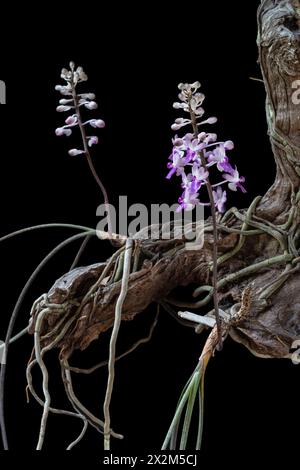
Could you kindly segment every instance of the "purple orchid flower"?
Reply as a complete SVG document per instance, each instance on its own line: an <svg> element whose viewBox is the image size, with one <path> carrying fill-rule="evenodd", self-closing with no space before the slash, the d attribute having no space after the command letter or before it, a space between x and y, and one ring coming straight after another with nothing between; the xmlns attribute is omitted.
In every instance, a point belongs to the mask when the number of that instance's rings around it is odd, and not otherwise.
<svg viewBox="0 0 300 470"><path fill-rule="evenodd" d="M226 149L225 144L220 144L211 152L209 152L208 157L208 161L210 165L216 164L219 171L221 172L225 171L229 173L231 173L234 171L232 167L229 162L229 160L226 154Z"/></svg>
<svg viewBox="0 0 300 470"><path fill-rule="evenodd" d="M245 193L247 192L243 185L240 183L244 183L245 179L245 177L239 175L239 173L236 167L235 168L231 174L224 173L223 178L229 183L228 186L232 191L237 191L237 188L241 189L242 192Z"/></svg>
<svg viewBox="0 0 300 470"><path fill-rule="evenodd" d="M202 166L198 164L200 163L195 162L193 165L192 170L192 174L196 179L196 180L205 182L205 181L209 175L209 172Z"/></svg>
<svg viewBox="0 0 300 470"><path fill-rule="evenodd" d="M225 210L225 204L227 200L227 193L220 188L222 187L219 187L215 190L217 191L213 191L213 195L216 208L217 208L218 212L223 213Z"/></svg>
<svg viewBox="0 0 300 470"><path fill-rule="evenodd" d="M183 189L187 188L189 184L190 184L193 179L193 177L191 173L188 174L188 175L183 171L181 175L182 177L182 182L181 186Z"/></svg>
<svg viewBox="0 0 300 470"><path fill-rule="evenodd" d="M181 175L184 170L184 168L186 164L184 157L184 152L177 149L178 148L173 148L173 150L171 156L169 157L172 161L172 164L170 161L167 166L170 170L166 178L169 179L176 173L177 176Z"/></svg>
<svg viewBox="0 0 300 470"><path fill-rule="evenodd" d="M186 175L184 172L182 175L182 187L185 189L182 195L178 201L180 205L177 210L177 212L184 210L188 211L193 210L196 205L200 203L199 199L199 191L203 182L199 181L190 174Z"/></svg>
<svg viewBox="0 0 300 470"><path fill-rule="evenodd" d="M177 208L177 212L179 212L183 210L190 211L194 209L197 204L199 204L198 193L191 192L189 189L186 189L178 200L179 203L179 207Z"/></svg>
<svg viewBox="0 0 300 470"><path fill-rule="evenodd" d="M221 186L227 183L229 189L235 191L239 188L243 192L247 192L242 184L246 179L240 176L237 170L232 167L226 152L233 149L234 145L232 141L219 142L215 133L200 131L198 127L204 124L214 124L218 119L214 117L210 117L202 122L201 119L204 113L202 106L205 96L197 91L200 86L199 81L192 84L179 83L180 92L178 96L180 101L173 104L174 108L182 110L193 115L193 131L196 125L198 131L188 133L182 137L175 136L172 140L173 146L173 150L168 164L169 172L166 179L170 179L175 174L182 177L181 187L185 190L179 200L180 207L177 210L192 210L197 204L208 205L211 203L202 203L199 199L199 192L202 186L207 185L210 177L210 168L214 166L223 174L223 180L214 184L209 183L213 189L214 202L218 212L224 212L227 198L226 191L221 190ZM192 124L192 119L190 115L189 118L177 118L171 128L176 131L187 125Z"/></svg>

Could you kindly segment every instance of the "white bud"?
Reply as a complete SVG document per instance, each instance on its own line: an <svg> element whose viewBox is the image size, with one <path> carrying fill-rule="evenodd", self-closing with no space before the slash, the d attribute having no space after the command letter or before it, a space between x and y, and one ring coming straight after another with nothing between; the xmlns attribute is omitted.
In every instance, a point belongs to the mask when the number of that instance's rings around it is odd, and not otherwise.
<svg viewBox="0 0 300 470"><path fill-rule="evenodd" d="M58 112L65 112L70 110L71 108L71 106L67 106L61 105L57 107L56 110Z"/></svg>
<svg viewBox="0 0 300 470"><path fill-rule="evenodd" d="M72 77L72 72L67 70L66 68L63 68L61 72L61 77L65 80L70 80Z"/></svg>
<svg viewBox="0 0 300 470"><path fill-rule="evenodd" d="M217 118L215 117L212 117L208 118L206 122L209 124L215 124L217 122Z"/></svg>
<svg viewBox="0 0 300 470"><path fill-rule="evenodd" d="M78 95L80 97L85 100L95 100L96 97L94 93L86 93Z"/></svg>
<svg viewBox="0 0 300 470"><path fill-rule="evenodd" d="M192 85L191 83L191 87L195 89L195 90L201 87L201 85L199 81L194 82Z"/></svg>
<svg viewBox="0 0 300 470"><path fill-rule="evenodd" d="M93 124L92 121L90 124L93 126L91 127L104 128L105 126L105 122L101 119L96 119L98 120L93 120Z"/></svg>
<svg viewBox="0 0 300 470"><path fill-rule="evenodd" d="M55 86L55 90L60 92L63 95L71 95L71 87L68 83L66 86L61 85L57 85Z"/></svg>
<svg viewBox="0 0 300 470"><path fill-rule="evenodd" d="M88 80L88 78L83 69L80 65L78 68L77 66L76 72L75 72L80 81L84 81Z"/></svg>
<svg viewBox="0 0 300 470"><path fill-rule="evenodd" d="M67 137L71 135L72 133L71 129L66 129L68 128L60 127L62 128L58 128L55 130L55 134L58 136L61 136L66 135Z"/></svg>
<svg viewBox="0 0 300 470"><path fill-rule="evenodd" d="M83 150L73 149L72 149L68 151L69 155L72 156L77 156L77 155L85 153Z"/></svg>
<svg viewBox="0 0 300 470"><path fill-rule="evenodd" d="M181 103L175 102L173 104L173 108L176 109L181 109L183 107Z"/></svg>
<svg viewBox="0 0 300 470"><path fill-rule="evenodd" d="M84 105L87 109L92 110L97 109L98 107L97 103L94 101L90 101L92 102L86 103Z"/></svg>
<svg viewBox="0 0 300 470"><path fill-rule="evenodd" d="M59 102L61 105L66 105L72 101L72 99L60 99Z"/></svg>
<svg viewBox="0 0 300 470"><path fill-rule="evenodd" d="M70 126L76 125L78 122L77 116L75 115L71 116L69 116L65 121L66 124Z"/></svg>
<svg viewBox="0 0 300 470"><path fill-rule="evenodd" d="M232 150L234 147L234 143L231 141L226 141L224 144L225 149L228 150Z"/></svg>

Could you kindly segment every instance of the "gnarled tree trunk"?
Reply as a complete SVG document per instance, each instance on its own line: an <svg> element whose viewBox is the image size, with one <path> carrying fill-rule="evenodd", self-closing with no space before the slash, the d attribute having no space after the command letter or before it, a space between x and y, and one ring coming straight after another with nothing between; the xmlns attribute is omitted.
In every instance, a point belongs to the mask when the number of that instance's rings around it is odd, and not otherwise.
<svg viewBox="0 0 300 470"><path fill-rule="evenodd" d="M293 84L300 79L300 5L299 0L262 0L258 13L258 43L260 63L267 93L266 106L266 113L269 133L277 170L275 181L273 185L264 197L260 206L259 213L263 214L271 220L277 218L282 221L289 211L292 196L298 192L300 185L300 105L293 100L294 91Z"/></svg>

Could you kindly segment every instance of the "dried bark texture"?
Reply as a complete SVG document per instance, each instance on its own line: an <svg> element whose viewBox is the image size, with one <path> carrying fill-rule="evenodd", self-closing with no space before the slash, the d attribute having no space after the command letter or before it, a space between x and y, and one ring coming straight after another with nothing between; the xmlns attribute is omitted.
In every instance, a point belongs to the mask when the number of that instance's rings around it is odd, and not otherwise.
<svg viewBox="0 0 300 470"><path fill-rule="evenodd" d="M266 110L270 138L277 170L275 182L260 202L255 214L275 224L283 224L292 213L291 224L283 232L288 244L286 248L295 260L299 256L300 238L299 226L300 214L300 128L299 105L293 103L293 82L300 77L300 0L262 0L258 13L258 42L260 61L267 93ZM247 276L240 276L219 290L221 307L228 312L239 305L242 290L251 282L257 298L253 304L248 318L231 332L232 337L246 346L255 354L262 357L288 357L292 343L300 337L300 273L296 271L298 264L289 260L270 266L265 266ZM199 251L188 251L178 245L173 252L166 253L165 243L140 241L141 248L147 248L147 256L143 257L137 271L130 275L129 289L123 311L123 320L130 320L150 304L165 299L174 288L195 283L199 285L211 285L211 274L209 267L212 257L212 236L207 232L204 247ZM79 312L76 305L68 306L67 319L78 316L59 344L63 355L69 356L74 349L84 349L113 323L115 303L120 291L120 282L110 282L112 278L108 277L101 285L96 297L92 297ZM219 273L219 280L232 273L283 253L283 247L271 236L265 233L249 236L237 254L222 264ZM48 294L48 300L55 304L80 301L100 275L105 265L101 264L75 270L59 279ZM218 249L220 254L230 251L237 243L239 235L220 232ZM285 269L293 270L291 274L283 278L283 282L271 297L259 295L272 281L279 279ZM55 310L46 320L43 333L50 332L61 319L61 311ZM241 222L233 217L226 225L230 228L241 228ZM35 318L39 311L38 307L32 312Z"/></svg>
<svg viewBox="0 0 300 470"><path fill-rule="evenodd" d="M259 57L267 94L266 105L266 113L270 138L277 169L275 181L273 185L263 198L259 212L273 221L276 217L282 221L287 215L289 208L292 194L299 189L300 169L300 105L292 101L295 90L293 83L300 78L300 5L299 0L263 0L258 12L258 39Z"/></svg>
<svg viewBox="0 0 300 470"><path fill-rule="evenodd" d="M282 287L269 303L267 307L262 310L258 307L253 306L251 314L238 328L232 329L230 333L232 338L248 347L256 356L263 357L271 357L284 358L289 356L289 352L292 345L295 340L300 338L300 297L299 292L300 278L300 274L296 274L290 281L285 283ZM272 271L262 277L258 277L254 282L255 287L269 280L277 273Z"/></svg>

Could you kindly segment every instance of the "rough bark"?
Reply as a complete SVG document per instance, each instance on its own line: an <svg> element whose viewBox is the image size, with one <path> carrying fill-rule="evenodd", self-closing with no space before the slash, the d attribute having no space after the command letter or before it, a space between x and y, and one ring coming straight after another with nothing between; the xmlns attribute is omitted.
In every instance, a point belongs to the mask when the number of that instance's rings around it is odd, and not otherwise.
<svg viewBox="0 0 300 470"><path fill-rule="evenodd" d="M291 225L283 233L288 243L287 252L292 247L292 256L295 260L299 255L300 185L300 105L293 102L293 82L300 78L300 0L263 0L258 11L258 42L260 62L267 94L266 109L269 133L277 171L275 182L260 202L256 215L275 224L284 223L292 213ZM293 342L300 337L300 275L297 271L298 264L290 260L271 266L267 266L248 276L243 276L220 289L219 296L221 307L228 312L240 302L241 292L251 282L257 297L269 283L279 278L285 269L291 269L293 274L284 276L282 284L270 297L254 302L247 320L231 331L232 337L246 346L255 354L264 357L287 357ZM150 242L140 241L141 248L147 247L147 254L143 258L137 271L131 274L128 293L123 310L123 320L130 320L152 302L164 300L177 286L211 284L211 274L209 267L212 257L212 238L208 232L202 251L188 251L177 245L172 253L165 252L165 243L153 242L152 248ZM63 354L70 355L75 348L84 349L113 323L115 303L120 290L120 282L111 282L111 274L102 283L96 297L92 297L86 304L59 344ZM283 247L271 236L265 233L248 237L237 254L220 266L219 279L254 264L283 253ZM55 304L62 304L67 301L80 301L104 269L104 264L77 269L58 280L48 294L48 300ZM219 235L219 254L229 251L238 243L239 234L227 234L221 231ZM44 326L44 334L52 330L60 319L61 312L54 309ZM233 217L228 223L228 228L241 228L241 222ZM79 312L74 304L67 313L68 319ZM33 312L34 318L39 313L38 305Z"/></svg>
<svg viewBox="0 0 300 470"><path fill-rule="evenodd" d="M267 95L266 102L266 113L268 125L268 130L275 160L277 172L274 184L266 194L261 203L260 213L272 220L276 218L282 221L287 215L291 202L291 196L299 190L300 176L300 105L293 101L294 88L293 83L300 78L300 5L299 0L262 0L258 13L258 38L259 58Z"/></svg>

